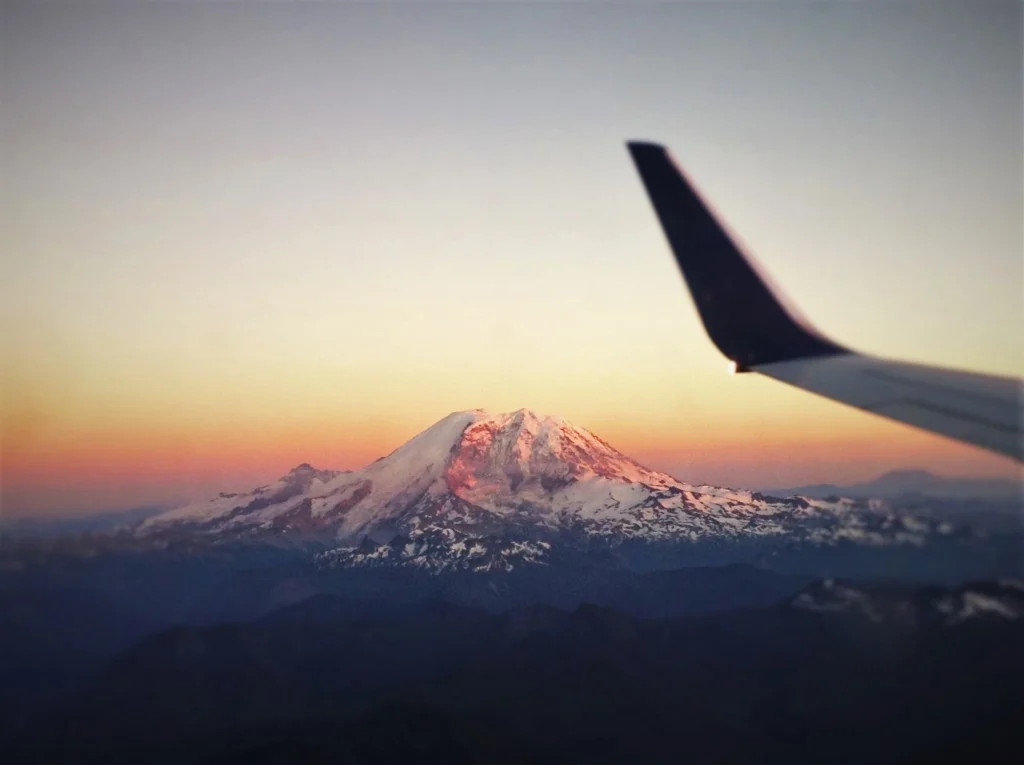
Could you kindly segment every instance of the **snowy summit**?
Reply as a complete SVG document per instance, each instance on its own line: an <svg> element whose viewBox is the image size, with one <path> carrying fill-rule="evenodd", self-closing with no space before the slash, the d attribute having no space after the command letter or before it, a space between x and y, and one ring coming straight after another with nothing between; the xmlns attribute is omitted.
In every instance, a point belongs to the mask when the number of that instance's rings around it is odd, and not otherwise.
<svg viewBox="0 0 1024 765"><path fill-rule="evenodd" d="M137 529L139 535L191 533L225 538L282 535L331 540L337 547L322 558L335 565L413 565L434 570L453 568L509 568L517 563L542 561L565 540L591 548L596 540L607 547L633 540L662 543L741 540L798 535L820 543L844 539L870 544L917 543L929 529L917 521L887 518L881 531L882 514L847 500L832 502L802 498L776 499L749 492L686 483L638 464L592 433L567 421L525 410L497 414L476 410L453 412L388 455L361 469L349 472L318 470L304 463L274 483L243 494L223 494L152 517Z"/></svg>

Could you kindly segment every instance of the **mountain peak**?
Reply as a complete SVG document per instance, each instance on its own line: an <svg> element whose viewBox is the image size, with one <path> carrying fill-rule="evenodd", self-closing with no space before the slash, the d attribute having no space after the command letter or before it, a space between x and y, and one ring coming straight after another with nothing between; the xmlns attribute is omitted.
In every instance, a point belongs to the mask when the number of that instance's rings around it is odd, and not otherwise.
<svg viewBox="0 0 1024 765"><path fill-rule="evenodd" d="M598 477L621 483L646 482L661 483L668 477L644 468L583 428L571 424L559 417L545 416L524 408L510 413L490 414L478 413L465 429L453 451L446 477L449 489L466 501L483 504L495 498L516 496L516 501L540 501L542 497L576 482Z"/></svg>
<svg viewBox="0 0 1024 765"><path fill-rule="evenodd" d="M291 484L297 482L306 484L315 479L326 481L340 474L341 471L317 469L309 463L301 463L292 469L278 480L281 482Z"/></svg>
<svg viewBox="0 0 1024 765"><path fill-rule="evenodd" d="M275 484L259 488L248 494L217 498L179 508L151 520L142 527L151 531L178 522L209 524L214 528L231 520L231 528L271 529L290 524L307 530L334 529L341 538L367 533L381 525L389 527L420 502L439 508L447 503L470 505L489 513L505 514L511 509L528 507L542 516L554 516L569 508L602 507L637 501L645 491L659 490L677 482L669 476L646 469L582 427L572 425L560 417L541 414L529 408L495 414L482 408L452 412L385 456L356 472L322 471L307 463L299 464Z"/></svg>
<svg viewBox="0 0 1024 765"><path fill-rule="evenodd" d="M565 483L567 479L596 475L631 482L653 474L583 428L571 424L562 418L538 413L527 407L512 412L496 413L481 409L452 412L373 465L376 470L396 469L403 473L446 475L448 487L457 492L460 487L468 489L482 480L495 489L500 482L514 492L523 479L550 479L556 483Z"/></svg>
<svg viewBox="0 0 1024 765"><path fill-rule="evenodd" d="M170 511L143 522L136 533L149 534L163 530L235 538L295 535L296 539L339 544L322 564L354 566L401 565L430 570L500 571L526 565L544 565L567 554L590 556L595 548L615 548L629 541L655 544L744 539L744 544L786 536L855 539L867 544L888 544L893 536L916 543L932 530L928 524L904 522L878 513L858 515L847 504L813 500L775 500L743 491L687 484L638 464L592 433L561 418L525 409L495 414L482 409L452 412L385 456L359 470L348 472L319 470L305 462L274 483L240 494L226 494Z"/></svg>

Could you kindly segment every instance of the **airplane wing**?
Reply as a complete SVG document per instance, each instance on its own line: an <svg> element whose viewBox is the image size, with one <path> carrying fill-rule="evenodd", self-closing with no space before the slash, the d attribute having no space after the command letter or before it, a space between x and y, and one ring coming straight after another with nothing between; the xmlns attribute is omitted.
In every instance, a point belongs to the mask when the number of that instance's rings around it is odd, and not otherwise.
<svg viewBox="0 0 1024 765"><path fill-rule="evenodd" d="M734 241L663 146L645 142L631 142L627 145L709 336L736 372L755 372L858 408L1024 461L1024 391L1021 380L888 360L859 353L826 338L795 310Z"/></svg>

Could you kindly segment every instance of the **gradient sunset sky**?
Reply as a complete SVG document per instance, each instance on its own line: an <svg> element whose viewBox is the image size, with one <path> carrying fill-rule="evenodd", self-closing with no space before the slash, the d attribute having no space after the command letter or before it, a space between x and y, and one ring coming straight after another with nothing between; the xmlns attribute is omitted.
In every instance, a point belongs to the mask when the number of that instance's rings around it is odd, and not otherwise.
<svg viewBox="0 0 1024 765"><path fill-rule="evenodd" d="M253 487L307 461L321 467L358 469L455 409L535 409L587 427L632 457L685 480L755 487L863 479L892 468L914 466L952 474L1021 475L1015 463L749 375L728 377L724 360L706 337L623 143L634 138L664 142L766 269L818 328L855 348L885 356L1008 375L1024 374L1022 11L1018 2L392 3L32 3L0 3L0 341L2 345L2 512L7 517L95 511Z"/></svg>

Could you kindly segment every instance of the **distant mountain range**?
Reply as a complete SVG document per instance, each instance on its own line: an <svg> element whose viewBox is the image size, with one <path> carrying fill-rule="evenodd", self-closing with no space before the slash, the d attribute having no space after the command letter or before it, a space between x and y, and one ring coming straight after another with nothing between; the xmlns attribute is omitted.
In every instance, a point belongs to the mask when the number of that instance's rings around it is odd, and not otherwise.
<svg viewBox="0 0 1024 765"><path fill-rule="evenodd" d="M824 499L830 497L897 499L915 497L968 500L1000 500L1024 502L1024 490L1021 480L998 478L950 477L939 476L922 469L909 469L888 472L870 481L846 485L828 484L815 484L786 488L765 489L766 493L782 497L800 496Z"/></svg>
<svg viewBox="0 0 1024 765"><path fill-rule="evenodd" d="M321 470L304 463L269 485L168 509L151 508L96 518L65 535L30 534L0 549L0 748L9 762L418 763L825 762L994 762L1023 745L1018 718L1024 699L1024 577L1020 528L974 529L979 504L962 500L791 497L688 483L638 464L586 429L526 410L498 415L474 410L453 413L388 455L358 471Z"/></svg>
<svg viewBox="0 0 1024 765"><path fill-rule="evenodd" d="M844 498L850 500L887 500L886 506L924 500L934 500L946 506L953 502L983 503L983 509L989 511L1024 512L1024 483L1014 479L940 476L922 469L906 469L891 471L869 481L850 484L823 483L781 488L764 488L756 492L766 497L783 498L801 497L824 500ZM101 534L134 527L151 518L162 516L169 519L182 512L182 507L164 504L72 516L8 519L3 522L0 534L16 538L50 537L78 534ZM304 477L352 475L351 471L319 471L306 463L295 468L276 483L282 488L289 484L301 483ZM243 494L221 493L213 500L266 495L271 487L262 488ZM729 490L716 489L721 493Z"/></svg>

